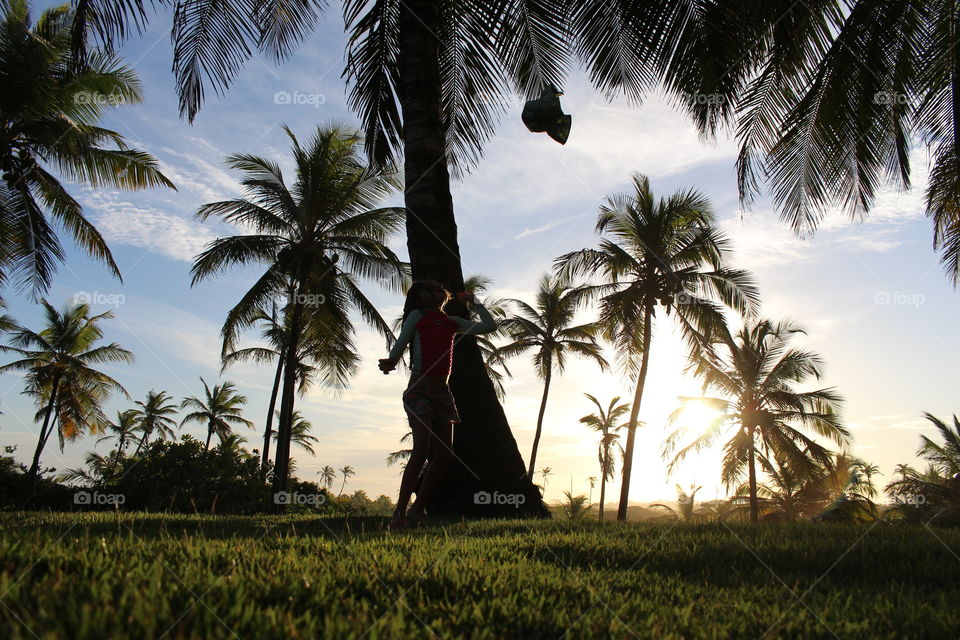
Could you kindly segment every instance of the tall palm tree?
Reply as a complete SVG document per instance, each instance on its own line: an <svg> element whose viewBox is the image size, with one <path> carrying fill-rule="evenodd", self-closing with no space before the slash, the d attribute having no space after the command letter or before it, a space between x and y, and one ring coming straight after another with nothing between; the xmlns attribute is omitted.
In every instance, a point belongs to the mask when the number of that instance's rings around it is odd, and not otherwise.
<svg viewBox="0 0 960 640"><path fill-rule="evenodd" d="M388 326L358 286L357 278L375 279L398 291L407 279L401 262L385 243L403 223L404 211L395 207L375 208L398 184L392 171L367 167L359 155L359 137L335 126L317 129L304 146L288 128L284 129L291 142L295 171L294 183L289 186L276 162L247 153L228 156L227 166L245 173L242 182L248 197L206 204L196 214L201 221L215 216L226 222L244 225L251 233L218 238L193 260L193 285L232 266L259 264L265 269L228 314L222 330L224 357L235 349L238 334L256 322L269 302L282 296L285 333L283 376L274 480L275 491L286 491L291 432L299 361L306 357L323 386L340 390L358 367L350 312L354 310L385 338L393 338Z"/></svg>
<svg viewBox="0 0 960 640"><path fill-rule="evenodd" d="M173 402L173 398L163 390L157 392L150 389L145 401L136 401L137 408L132 410L142 436L139 441L134 455L138 455L149 443L150 438L155 434L159 436L162 441L173 438L177 422L169 416L177 414L177 405Z"/></svg>
<svg viewBox="0 0 960 640"><path fill-rule="evenodd" d="M278 432L272 428L275 415L279 420L279 414L275 412L276 401L279 393L284 365L284 348L288 341L289 333L285 325L286 313L283 318L278 317L276 300L272 304L270 315L262 311L256 312L252 323L261 323L261 336L269 346L261 346L236 349L223 356L221 372L234 363L251 361L259 363L277 361L264 432L264 442L261 457L261 467L265 470L269 459L270 445L271 439L277 440ZM304 334L301 338L296 357L297 389L302 395L311 386L319 369L307 363L317 355L325 351L321 336Z"/></svg>
<svg viewBox="0 0 960 640"><path fill-rule="evenodd" d="M233 383L226 381L220 385L216 385L211 389L201 376L201 381L204 387L204 399L193 396L184 399L180 405L180 410L192 410L181 421L180 426L193 422L205 424L207 428L207 435L205 443L205 449L209 449L211 437L215 432L223 442L224 437L231 433L233 425L243 425L253 429L254 423L242 417L242 408L246 403L246 397L236 391Z"/></svg>
<svg viewBox="0 0 960 640"><path fill-rule="evenodd" d="M48 290L58 263L64 262L65 253L54 227L59 226L68 232L82 251L105 264L118 279L121 274L103 237L86 217L80 204L71 196L59 179L86 184L93 188L143 189L160 186L175 187L159 170L156 160L145 152L128 148L122 134L97 126L108 105L141 103L143 95L138 77L115 56L102 51L91 51L82 65L71 59L71 23L75 16L66 5L45 10L33 25L27 0L9 0L0 7L0 75L4 89L0 104L0 228L0 285L9 278L17 289L37 298Z"/></svg>
<svg viewBox="0 0 960 640"><path fill-rule="evenodd" d="M677 192L666 198L655 199L646 176L633 174L633 192L609 196L600 209L596 229L601 235L600 248L571 252L556 259L556 269L564 277L601 275L601 283L581 286L584 295L600 298L600 323L605 338L611 341L618 355L620 366L636 383L628 428L617 519L626 520L634 451L635 434L648 371L651 340L658 304L666 317L672 313L690 346L708 338L715 327L724 322L719 301L741 312L751 312L760 297L747 272L724 265L729 252L729 240L716 229L709 199L694 190Z"/></svg>
<svg viewBox="0 0 960 640"><path fill-rule="evenodd" d="M533 350L532 361L538 376L544 383L534 440L528 465L528 476L533 477L554 366L561 375L564 370L568 353L596 362L604 372L609 366L596 339L598 328L596 324L590 323L574 325L573 321L581 299L577 290L571 288L565 280L545 274L538 281L534 306L516 298L503 301L517 309L516 314L507 317L501 322L513 341L499 348L499 353L504 357L512 357Z"/></svg>
<svg viewBox="0 0 960 640"><path fill-rule="evenodd" d="M313 428L311 423L305 419L299 410L293 411L293 424L291 428L291 442L300 446L314 457L316 453L313 448L320 440L309 433ZM274 440L278 439L278 433L274 432Z"/></svg>
<svg viewBox="0 0 960 640"><path fill-rule="evenodd" d="M40 300L46 324L39 332L17 325L9 334L9 346L0 346L0 351L18 354L19 359L0 367L0 373L11 371L26 371L26 392L35 397L39 407L36 419L43 421L32 463L28 473L29 483L34 486L38 474L41 454L51 433L56 429L62 451L64 441L78 438L86 431L99 432L107 421L101 407L111 392L118 392L127 398L127 393L119 381L92 367L102 364L133 361L135 355L115 342L97 345L103 338L102 322L114 317L111 311L91 316L87 304L66 305L60 312L44 299Z"/></svg>
<svg viewBox="0 0 960 640"><path fill-rule="evenodd" d="M118 461L124 455L125 449L129 441L133 440L138 430L138 422L135 410L130 409L125 411L118 411L116 422L108 421L105 426L104 431L110 434L99 438L96 444L112 440L117 440L117 446L112 457Z"/></svg>
<svg viewBox="0 0 960 640"><path fill-rule="evenodd" d="M552 474L552 467L543 467L540 471L541 477L542 475L543 482L544 494L546 491L548 477Z"/></svg>
<svg viewBox="0 0 960 640"><path fill-rule="evenodd" d="M579 422L599 433L601 437L598 450L598 459L601 471L600 486L599 520L604 520L605 490L606 481L614 479L615 463L613 455L614 447L618 442L620 434L616 432L629 425L619 421L631 410L628 403L620 403L620 397L616 396L611 399L606 410L592 394L583 394L596 406L597 411L579 418Z"/></svg>
<svg viewBox="0 0 960 640"><path fill-rule="evenodd" d="M588 495L588 504L592 504L592 492L595 487L597 478L592 476L588 478L590 488L590 491Z"/></svg>
<svg viewBox="0 0 960 640"><path fill-rule="evenodd" d="M338 498L342 494L346 483L349 478L354 476L355 472L351 465L346 465L340 469L343 480L340 491L338 494Z"/></svg>
<svg viewBox="0 0 960 640"><path fill-rule="evenodd" d="M321 477L321 482L328 492L331 490L336 478L336 469L330 465L326 465L318 472Z"/></svg>
<svg viewBox="0 0 960 640"><path fill-rule="evenodd" d="M802 473L831 463L831 453L799 429L807 429L840 445L847 445L851 438L838 413L842 400L833 387L800 392L795 388L811 378L821 379L824 361L814 352L789 347L789 340L803 330L791 322L773 323L769 320L747 318L734 336L726 327L719 327L711 344L703 345L693 351L687 370L703 380L703 391L718 391L722 397L689 399L697 402L709 404L717 413L708 428L675 454L667 469L672 470L689 453L707 447L731 429L730 437L724 444L722 478L727 486L733 485L746 469L748 476L751 522L757 522L759 517L756 468L758 454L768 451L788 461L794 473ZM670 455L685 432L683 425L668 438L663 454ZM672 417L676 419L683 415L681 407Z"/></svg>

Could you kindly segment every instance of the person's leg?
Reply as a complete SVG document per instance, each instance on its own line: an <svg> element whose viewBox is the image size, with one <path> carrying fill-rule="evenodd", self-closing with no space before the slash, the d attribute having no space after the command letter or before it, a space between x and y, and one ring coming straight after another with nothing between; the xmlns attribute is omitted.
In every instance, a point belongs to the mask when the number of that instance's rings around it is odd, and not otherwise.
<svg viewBox="0 0 960 640"><path fill-rule="evenodd" d="M395 512L394 519L403 518L413 489L425 460L429 445L430 430L428 426L430 417L409 414L410 423L413 434L413 451L406 464L403 474Z"/></svg>
<svg viewBox="0 0 960 640"><path fill-rule="evenodd" d="M452 441L453 427L451 421L445 419L433 423L433 429L430 434L432 458L426 468L420 490L414 503L410 509L410 513L414 518L423 517L425 508L452 458Z"/></svg>

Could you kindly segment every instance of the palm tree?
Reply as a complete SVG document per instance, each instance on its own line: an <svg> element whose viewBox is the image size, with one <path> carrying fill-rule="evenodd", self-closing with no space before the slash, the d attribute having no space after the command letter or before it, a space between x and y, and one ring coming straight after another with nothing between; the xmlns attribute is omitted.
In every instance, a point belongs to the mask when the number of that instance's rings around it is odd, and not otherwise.
<svg viewBox="0 0 960 640"><path fill-rule="evenodd" d="M97 444L107 441L113 440L117 440L117 447L113 455L113 459L119 461L123 455L128 442L134 438L138 428L137 416L135 410L130 409L125 411L118 411L116 422L107 422L104 430L110 434L99 438Z"/></svg>
<svg viewBox="0 0 960 640"><path fill-rule="evenodd" d="M251 324L259 322L262 326L261 336L270 346L249 347L232 351L223 356L221 372L225 371L228 366L240 362L253 361L258 363L276 361L276 369L268 407L268 411L264 433L264 442L261 457L261 467L265 470L269 459L271 437L276 442L278 432L272 428L276 403L282 378L284 359L283 354L289 333L282 320L278 319L276 304L274 300L269 315L262 311L256 312ZM304 336L298 349L296 369L298 390L301 394L305 393L313 381L317 368L307 364L313 354L322 352L323 344L311 344L307 338L318 338L314 336Z"/></svg>
<svg viewBox="0 0 960 640"><path fill-rule="evenodd" d="M539 280L536 293L536 301L533 306L519 299L508 299L504 302L517 308L516 314L503 319L502 325L514 340L498 349L502 357L512 357L533 350L532 362L544 386L527 473L533 477L546 407L554 366L561 375L565 367L567 354L572 354L597 362L602 372L608 368L608 364L601 354L601 348L595 339L599 328L593 323L574 325L573 321L580 301L579 292L571 288L565 280L544 274Z"/></svg>
<svg viewBox="0 0 960 640"><path fill-rule="evenodd" d="M762 187L758 178L766 178L782 217L800 232L813 232L829 208L841 205L854 220L863 217L875 203L877 192L886 184L905 190L911 183L911 148L919 141L933 164L926 191L926 210L934 224L934 247L940 249L943 266L955 285L960 284L960 110L960 63L951 44L956 41L957 6L933 0L909 2L833 1L805 3L798 13L780 2L757 3L756 9L732 15L735 3L716 3L718 10L689 12L690 23L676 59L669 65L679 77L674 90L679 93L714 96L709 105L690 107L702 132L709 134L717 123L735 123L741 144L738 166L741 197L749 203Z"/></svg>
<svg viewBox="0 0 960 640"><path fill-rule="evenodd" d="M242 446L246 441L245 437L233 432L221 434L218 448L224 451L228 451L234 454L238 454L243 453L249 456Z"/></svg>
<svg viewBox="0 0 960 640"><path fill-rule="evenodd" d="M133 354L115 342L104 345L98 345L103 336L101 323L114 317L110 311L91 316L87 304L66 305L60 312L42 298L45 326L39 333L18 325L10 331L8 346L0 346L0 351L17 353L20 359L0 367L0 373L11 371L26 371L26 392L35 397L39 407L36 418L43 421L32 463L28 475L30 485L35 486L42 451L55 426L62 449L65 441L79 438L85 431L100 432L107 420L100 407L112 391L128 396L121 384L103 372L94 369L93 365L133 361Z"/></svg>
<svg viewBox="0 0 960 640"><path fill-rule="evenodd" d="M748 474L751 522L757 522L759 517L756 468L758 454L768 451L788 461L794 473L803 473L831 463L831 453L799 429L806 428L841 445L847 444L851 437L837 414L842 400L833 387L801 392L794 388L811 378L821 379L823 360L813 352L789 347L790 338L804 331L792 322L773 323L764 319L745 319L736 336L724 327L719 327L711 344L701 346L693 352L687 370L703 380L703 391L717 390L723 397L686 399L683 403L696 402L710 405L717 412L707 430L678 452L667 467L671 471L687 454L710 445L725 432L724 427L733 426L731 437L724 443L722 478L728 487L735 483L745 468ZM664 451L665 457L671 453L685 431L682 426L668 438ZM673 416L674 421L683 415L681 407Z"/></svg>
<svg viewBox="0 0 960 640"><path fill-rule="evenodd" d="M661 503L650 504L650 508L661 508L669 512L678 521L687 524L693 523L699 515L695 513L695 495L703 486L690 485L690 493L688 493L678 484L676 485L677 499L677 509Z"/></svg>
<svg viewBox="0 0 960 640"><path fill-rule="evenodd" d="M897 503L896 510L906 517L911 511L929 518L931 523L957 524L960 520L960 418L954 415L951 425L930 413L925 412L924 416L934 427L942 442L938 442L925 435L921 435L921 444L916 453L928 463L923 473L906 464L898 465L895 478L884 489Z"/></svg>
<svg viewBox="0 0 960 640"><path fill-rule="evenodd" d="M601 482L598 520L604 520L605 488L606 482L614 478L615 464L613 456L613 450L621 435L616 432L629 424L619 423L623 416L631 410L629 404L620 402L620 396L613 397L605 410L594 395L584 393L585 396L598 408L596 412L581 417L578 421L599 433L601 437L598 450L598 459L601 470ZM591 478L591 490L593 487L593 478Z"/></svg>
<svg viewBox="0 0 960 640"><path fill-rule="evenodd" d="M548 477L552 474L552 467L543 467L540 471L543 479L544 494L546 491Z"/></svg>
<svg viewBox="0 0 960 640"><path fill-rule="evenodd" d="M336 469L329 465L325 465L318 474L321 476L321 482L329 493L336 478Z"/></svg>
<svg viewBox="0 0 960 640"><path fill-rule="evenodd" d="M690 347L709 336L714 327L724 322L717 299L741 312L751 312L760 296L746 271L725 267L724 262L729 252L729 240L714 227L714 218L708 198L693 190L677 192L667 198L655 199L646 176L633 174L633 192L610 196L601 207L596 229L602 236L599 249L584 249L557 257L556 266L562 277L601 274L603 283L581 287L584 296L601 296L599 321L605 338L611 341L618 355L620 367L635 380L636 388L629 421L617 519L626 520L636 429L648 370L651 340L657 304L668 317L672 311Z"/></svg>
<svg viewBox="0 0 960 640"><path fill-rule="evenodd" d="M569 491L564 491L564 496L567 502L561 503L561 510L567 520L578 521L585 520L590 510L590 505L586 497L582 496L575 496Z"/></svg>
<svg viewBox="0 0 960 640"><path fill-rule="evenodd" d="M287 127L295 168L295 182L288 186L277 163L251 154L233 154L226 159L228 167L242 171L247 197L203 205L196 214L201 221L215 216L229 223L241 224L252 233L218 238L196 257L192 269L193 285L230 267L258 263L266 268L228 314L222 330L224 357L234 350L239 333L258 320L269 301L284 297L283 326L288 337L283 345L284 360L274 482L276 491L286 491L292 420L299 363L306 359L325 388L342 389L359 364L353 341L354 328L349 313L354 310L385 338L393 338L388 326L357 285L356 278L373 278L399 291L407 279L401 261L384 243L403 224L404 210L396 208L375 208L398 184L390 170L367 167L358 155L359 137L335 127L318 128L304 147Z"/></svg>
<svg viewBox="0 0 960 640"><path fill-rule="evenodd" d="M193 396L184 399L179 406L181 410L193 410L181 420L180 426L193 422L205 424L207 428L207 435L205 443L205 449L209 449L210 439L215 432L222 442L227 435L231 433L233 425L244 425L250 428L255 427L252 422L242 417L242 408L246 403L246 397L236 391L233 383L226 381L220 385L216 385L211 389L201 376L200 380L204 387L204 399Z"/></svg>
<svg viewBox="0 0 960 640"><path fill-rule="evenodd" d="M319 439L309 433L312 429L312 424L304 418L299 410L293 411L293 424L291 428L291 442L300 446L313 456L317 455L312 447L319 442ZM274 440L278 440L278 434L274 432ZM279 412L276 417L279 419Z"/></svg>
<svg viewBox="0 0 960 640"><path fill-rule="evenodd" d="M595 487L597 478L592 476L588 478L590 489L588 497L588 504L592 504L592 492Z"/></svg>
<svg viewBox="0 0 960 640"><path fill-rule="evenodd" d="M54 226L61 226L90 257L102 261L118 279L121 274L103 237L86 217L80 204L67 191L59 179L86 184L93 188L145 189L158 186L175 187L159 170L156 160L147 153L128 148L122 134L96 126L108 105L141 103L142 87L134 72L113 55L102 51L91 51L82 65L75 62L70 55L72 13L67 5L46 9L33 25L27 0L10 0L2 6L0 54L4 91L0 104L0 236L0 284L11 278L18 291L28 291L35 300L48 290L57 266L66 256Z"/></svg>
<svg viewBox="0 0 960 640"><path fill-rule="evenodd" d="M154 432L164 441L174 438L174 430L177 426L176 421L169 416L177 413L177 405L173 402L173 398L163 390L158 392L151 390L147 393L146 401L136 401L137 409L133 409L134 416L138 423L138 427L142 435L134 455L137 455L146 448Z"/></svg>
<svg viewBox="0 0 960 640"><path fill-rule="evenodd" d="M346 483L349 478L355 475L353 468L349 465L346 465L340 469L343 479L342 485L338 496L342 495Z"/></svg>

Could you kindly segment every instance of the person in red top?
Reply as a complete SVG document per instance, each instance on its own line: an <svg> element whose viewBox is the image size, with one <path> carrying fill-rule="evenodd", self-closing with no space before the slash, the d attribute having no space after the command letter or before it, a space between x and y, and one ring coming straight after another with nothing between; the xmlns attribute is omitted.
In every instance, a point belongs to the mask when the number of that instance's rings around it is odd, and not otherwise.
<svg viewBox="0 0 960 640"><path fill-rule="evenodd" d="M417 525L425 517L425 506L452 457L452 423L461 422L447 381L451 372L455 334L474 335L495 331L498 325L483 305L476 302L472 293L462 293L457 296L460 301L471 304L481 318L478 323L453 315L447 315L442 309L451 296L441 284L432 280L422 280L413 283L407 294L401 331L387 358L379 361L380 369L385 375L395 368L406 347L410 345L411 361L411 378L402 398L413 434L413 450L404 470L395 513L390 523L391 528L402 528L408 524ZM429 450L433 452L415 501L407 514L407 505Z"/></svg>

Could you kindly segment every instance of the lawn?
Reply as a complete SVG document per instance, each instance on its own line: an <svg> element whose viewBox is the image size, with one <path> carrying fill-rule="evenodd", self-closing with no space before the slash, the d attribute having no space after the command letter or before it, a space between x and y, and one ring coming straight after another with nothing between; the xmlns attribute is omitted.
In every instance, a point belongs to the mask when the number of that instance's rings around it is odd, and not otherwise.
<svg viewBox="0 0 960 640"><path fill-rule="evenodd" d="M227 517L104 513L70 514L0 513L0 638L56 638L653 638L958 638L960 626L960 531L875 525L683 525L501 521L434 523L420 530L388 533L379 518Z"/></svg>

